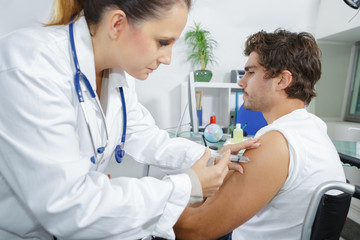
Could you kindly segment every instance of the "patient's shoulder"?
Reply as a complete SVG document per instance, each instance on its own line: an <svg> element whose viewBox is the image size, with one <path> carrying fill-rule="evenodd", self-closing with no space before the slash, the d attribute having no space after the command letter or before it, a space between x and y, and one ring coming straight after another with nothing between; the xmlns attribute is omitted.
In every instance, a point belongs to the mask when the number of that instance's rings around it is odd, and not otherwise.
<svg viewBox="0 0 360 240"><path fill-rule="evenodd" d="M290 159L290 155L288 145L286 139L281 132L275 131L269 131L261 136L259 139L260 145L258 148L245 151L244 155L250 158L250 162L242 165L245 173L243 177L248 182L255 182L264 186L271 187L274 191L271 193L275 194L281 187L285 182L288 175Z"/></svg>
<svg viewBox="0 0 360 240"><path fill-rule="evenodd" d="M253 158L254 160L259 161L264 161L268 159L270 160L275 159L282 160L286 162L288 162L290 157L289 156L289 152L288 143L286 139L282 133L278 131L271 131L264 133L260 138L259 136L259 141L261 144L259 148L248 150L245 152L245 156L246 155Z"/></svg>
<svg viewBox="0 0 360 240"><path fill-rule="evenodd" d="M265 145L265 149L267 147L273 149L283 149L287 151L288 151L288 144L286 138L282 132L275 130L271 130L273 131L269 131L263 134L259 139L260 142Z"/></svg>
<svg viewBox="0 0 360 240"><path fill-rule="evenodd" d="M285 137L278 131L270 131L259 137L260 146L258 148L246 150L244 156L249 157L250 162L241 164L244 169L244 175L236 172L225 182L222 188L214 199L219 198L230 208L227 217L232 216L235 223L239 226L252 217L274 198L281 188L287 179L290 159L288 145Z"/></svg>

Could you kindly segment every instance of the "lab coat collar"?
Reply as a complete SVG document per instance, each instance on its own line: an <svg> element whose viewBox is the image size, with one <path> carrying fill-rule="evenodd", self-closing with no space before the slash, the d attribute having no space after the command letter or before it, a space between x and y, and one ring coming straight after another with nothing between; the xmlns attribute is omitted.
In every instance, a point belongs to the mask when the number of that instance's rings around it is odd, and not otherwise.
<svg viewBox="0 0 360 240"><path fill-rule="evenodd" d="M95 63L92 42L90 32L86 20L84 16L81 16L74 24L73 30L74 32L74 38L76 51L79 64L81 70L85 75L88 79L94 91L96 91L96 82ZM83 87L82 91L87 91L87 89Z"/></svg>
<svg viewBox="0 0 360 240"><path fill-rule="evenodd" d="M118 88L121 87L128 87L128 83L126 79L127 78L126 74L127 75L122 69L114 68L109 70L109 78L111 86L112 87Z"/></svg>

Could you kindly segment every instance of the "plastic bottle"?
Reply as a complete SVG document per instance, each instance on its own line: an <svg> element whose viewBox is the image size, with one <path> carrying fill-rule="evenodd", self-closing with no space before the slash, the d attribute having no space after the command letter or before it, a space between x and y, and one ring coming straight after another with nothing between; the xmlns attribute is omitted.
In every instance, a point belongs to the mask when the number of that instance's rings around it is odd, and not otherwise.
<svg viewBox="0 0 360 240"><path fill-rule="evenodd" d="M241 129L241 125L242 124L238 123L237 122L236 127L233 132L233 143L238 143L243 141L243 130Z"/></svg>
<svg viewBox="0 0 360 240"><path fill-rule="evenodd" d="M210 124L215 124L216 122L216 118L215 113L212 113L212 116L210 118Z"/></svg>

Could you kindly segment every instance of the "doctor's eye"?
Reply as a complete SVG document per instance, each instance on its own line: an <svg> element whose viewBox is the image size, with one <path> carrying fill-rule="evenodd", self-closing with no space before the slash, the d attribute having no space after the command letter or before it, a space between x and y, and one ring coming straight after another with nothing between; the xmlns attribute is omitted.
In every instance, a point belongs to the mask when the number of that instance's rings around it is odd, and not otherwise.
<svg viewBox="0 0 360 240"><path fill-rule="evenodd" d="M160 40L159 43L160 46L168 46L169 45L169 41L164 40Z"/></svg>

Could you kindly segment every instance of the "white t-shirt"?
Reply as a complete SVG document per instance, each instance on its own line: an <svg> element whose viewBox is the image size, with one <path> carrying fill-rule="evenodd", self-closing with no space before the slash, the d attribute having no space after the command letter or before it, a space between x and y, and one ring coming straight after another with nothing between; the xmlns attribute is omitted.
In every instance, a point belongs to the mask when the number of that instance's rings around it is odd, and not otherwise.
<svg viewBox="0 0 360 240"><path fill-rule="evenodd" d="M299 109L278 119L271 124L259 130L255 137L259 137L264 134L270 131L278 131L282 133L287 140L290 153L290 162L286 181L280 190L272 200L258 213L245 223L233 231L232 238L236 240L263 239L300 239L302 225L313 191L318 185L326 181L332 180L345 181L345 175L337 152L332 142L328 136L326 124L319 118L303 109Z"/></svg>

